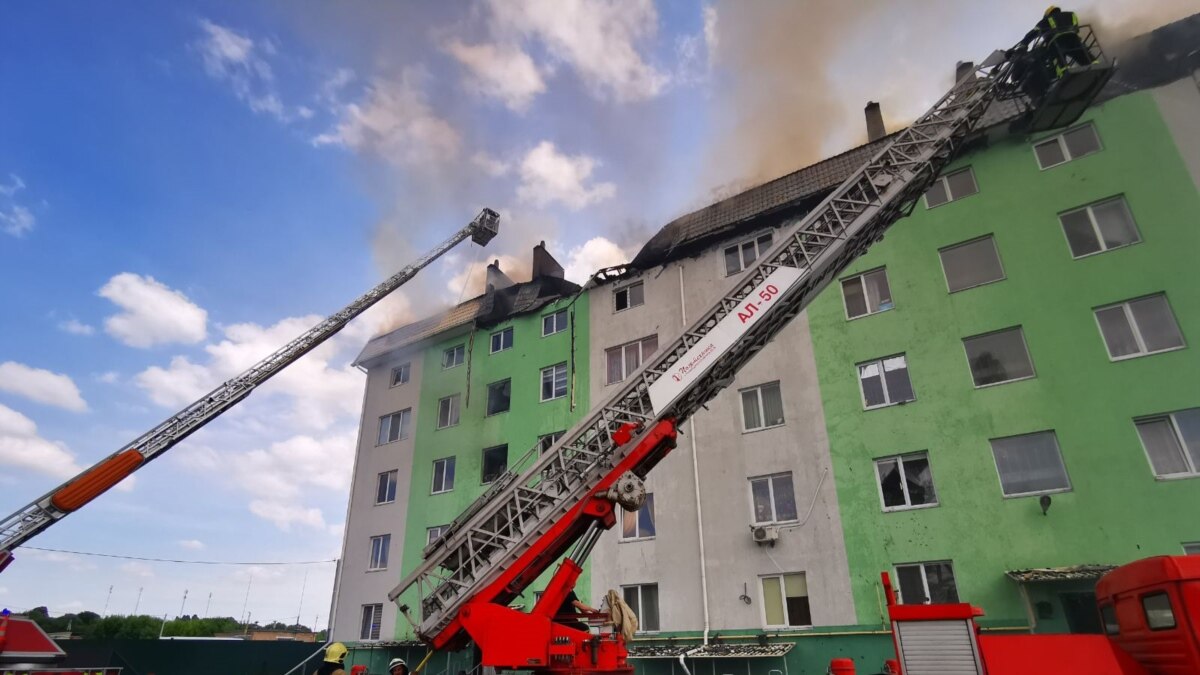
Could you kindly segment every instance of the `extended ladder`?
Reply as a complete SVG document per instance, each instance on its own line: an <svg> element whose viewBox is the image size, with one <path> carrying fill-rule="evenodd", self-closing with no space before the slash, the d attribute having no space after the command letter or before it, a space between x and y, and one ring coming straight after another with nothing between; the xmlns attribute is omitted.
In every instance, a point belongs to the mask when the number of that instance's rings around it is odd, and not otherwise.
<svg viewBox="0 0 1200 675"><path fill-rule="evenodd" d="M388 595L401 604L411 599L399 597L415 588L422 616L414 625L419 636L437 648L451 643L462 625L454 620L460 609L538 543L551 526L580 502L638 443L615 443L612 434L632 423L644 432L662 420L684 421L731 382L740 368L813 300L824 287L916 204L968 135L975 130L991 102L1020 95L1012 63L999 51L957 82L950 91L799 222L786 228L773 246L702 318L662 350L610 398L539 455L536 448L530 451L531 463L518 474L511 471L500 478L424 551L424 561Z"/></svg>
<svg viewBox="0 0 1200 675"><path fill-rule="evenodd" d="M243 373L221 385L115 453L0 522L0 571L11 561L13 550L70 513L78 509L242 400L258 386L341 330L347 323L412 278L422 269L469 237L478 245L485 245L498 233L499 215L486 207L466 226L415 261Z"/></svg>

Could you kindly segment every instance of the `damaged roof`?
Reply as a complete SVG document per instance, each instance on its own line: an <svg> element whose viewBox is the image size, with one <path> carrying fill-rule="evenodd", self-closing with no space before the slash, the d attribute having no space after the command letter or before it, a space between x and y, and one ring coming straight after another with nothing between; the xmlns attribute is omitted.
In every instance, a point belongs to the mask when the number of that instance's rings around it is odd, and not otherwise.
<svg viewBox="0 0 1200 675"><path fill-rule="evenodd" d="M1071 566L1038 568L1006 571L1006 576L1020 583L1029 583L1086 580L1094 580L1099 578L1116 567L1116 565L1102 564L1083 564Z"/></svg>
<svg viewBox="0 0 1200 675"><path fill-rule="evenodd" d="M790 642L780 642L763 645L751 643L736 644L720 643L713 643L706 646L690 645L629 645L628 650L630 658L676 658L688 652L688 658L735 658L780 657L788 654L795 644Z"/></svg>

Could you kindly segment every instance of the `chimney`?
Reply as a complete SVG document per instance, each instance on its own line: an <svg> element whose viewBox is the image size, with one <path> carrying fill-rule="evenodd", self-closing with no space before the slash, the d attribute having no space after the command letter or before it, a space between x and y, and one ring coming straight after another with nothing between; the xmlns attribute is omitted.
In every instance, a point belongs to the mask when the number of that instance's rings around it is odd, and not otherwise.
<svg viewBox="0 0 1200 675"><path fill-rule="evenodd" d="M975 64L971 61L960 61L956 63L955 76L955 82L961 81L963 77L975 70Z"/></svg>
<svg viewBox="0 0 1200 675"><path fill-rule="evenodd" d="M486 292L490 294L495 291L510 287L515 283L499 269L499 260L495 260L487 266L486 277Z"/></svg>
<svg viewBox="0 0 1200 675"><path fill-rule="evenodd" d="M564 279L564 269L561 265L547 250L545 246L545 242L543 240L533 248L532 267L532 278L536 279L543 276L556 278L560 279Z"/></svg>
<svg viewBox="0 0 1200 675"><path fill-rule="evenodd" d="M867 130L868 142L874 142L886 136L886 129L883 120L879 102L869 101L864 110Z"/></svg>

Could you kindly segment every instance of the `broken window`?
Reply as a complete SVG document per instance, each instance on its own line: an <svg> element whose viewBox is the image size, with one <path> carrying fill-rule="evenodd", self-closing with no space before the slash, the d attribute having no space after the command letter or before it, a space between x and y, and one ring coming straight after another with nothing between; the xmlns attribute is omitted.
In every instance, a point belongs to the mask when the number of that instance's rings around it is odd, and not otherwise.
<svg viewBox="0 0 1200 675"><path fill-rule="evenodd" d="M875 460L876 474L884 511L902 510L922 506L933 506L938 504L927 452L914 453Z"/></svg>
<svg viewBox="0 0 1200 675"><path fill-rule="evenodd" d="M1168 414L1138 419L1134 422L1156 477L1200 476L1200 408L1192 408Z"/></svg>
<svg viewBox="0 0 1200 675"><path fill-rule="evenodd" d="M637 511L622 510L622 533L621 538L625 540L653 538L656 532L653 493L647 493L645 502Z"/></svg>
<svg viewBox="0 0 1200 675"><path fill-rule="evenodd" d="M637 282L621 288L614 291L614 311L620 311L644 304L644 289L643 282Z"/></svg>
<svg viewBox="0 0 1200 675"><path fill-rule="evenodd" d="M482 483L486 484L494 481L498 478L507 470L508 452L507 444L484 449L482 455Z"/></svg>
<svg viewBox="0 0 1200 675"><path fill-rule="evenodd" d="M1033 145L1039 168L1046 169L1093 153L1102 149L1095 127L1088 123Z"/></svg>
<svg viewBox="0 0 1200 675"><path fill-rule="evenodd" d="M656 351L658 346L658 339L656 334L626 344L611 348L606 350L606 369L607 373L606 384L612 384L622 380L638 370L644 361Z"/></svg>
<svg viewBox="0 0 1200 675"><path fill-rule="evenodd" d="M1140 242L1140 237L1127 203L1123 196L1092 204L1060 214L1059 219L1067 239L1073 258L1079 258L1093 254L1131 245Z"/></svg>
<svg viewBox="0 0 1200 675"><path fill-rule="evenodd" d="M780 389L780 385L777 381L745 389L740 391L743 413L744 431L751 431L783 425L784 419Z"/></svg>
<svg viewBox="0 0 1200 675"><path fill-rule="evenodd" d="M759 257L768 251L772 242L772 235L770 231L753 238L725 248L724 253L726 276L733 275L746 269Z"/></svg>
<svg viewBox="0 0 1200 675"><path fill-rule="evenodd" d="M1095 315L1111 360L1117 360L1181 348L1185 344L1165 295L1159 294L1096 309Z"/></svg>
<svg viewBox="0 0 1200 675"><path fill-rule="evenodd" d="M948 291L952 293L982 285L1006 278L999 258L997 249L992 234L987 236L939 250L939 254L948 286Z"/></svg>
<svg viewBox="0 0 1200 675"><path fill-rule="evenodd" d="M455 394L439 400L437 427L439 429L445 428L459 424L459 410L460 394Z"/></svg>
<svg viewBox="0 0 1200 675"><path fill-rule="evenodd" d="M978 193L979 189L974 177L972 169L969 167L947 174L938 178L925 195L927 208L931 208Z"/></svg>
<svg viewBox="0 0 1200 675"><path fill-rule="evenodd" d="M490 353L495 353L509 349L513 346L513 328L509 327L490 335Z"/></svg>
<svg viewBox="0 0 1200 675"><path fill-rule="evenodd" d="M847 318L851 319L888 310L893 307L890 289L885 269L881 268L843 280L842 285L843 295Z"/></svg>
<svg viewBox="0 0 1200 675"><path fill-rule="evenodd" d="M900 604L951 604L959 602L952 565L951 561L936 561L895 565Z"/></svg>
<svg viewBox="0 0 1200 675"><path fill-rule="evenodd" d="M658 584L644 584L622 587L623 597L626 604L630 606L638 620L639 632L656 632L660 630L658 593Z"/></svg>
<svg viewBox="0 0 1200 675"><path fill-rule="evenodd" d="M1022 496L1072 490L1054 431L1045 431L989 440L993 453L1003 492L1006 497Z"/></svg>
<svg viewBox="0 0 1200 675"><path fill-rule="evenodd" d="M511 395L511 379L506 379L488 385L487 394L486 415L491 415L506 412L510 409Z"/></svg>
<svg viewBox="0 0 1200 675"><path fill-rule="evenodd" d="M805 573L800 573L786 574L761 577L763 600L764 624L769 627L798 626L804 627L813 625Z"/></svg>
<svg viewBox="0 0 1200 675"><path fill-rule="evenodd" d="M407 432L412 409L406 409L381 417L380 419L378 445L381 445L399 440L407 437Z"/></svg>
<svg viewBox="0 0 1200 675"><path fill-rule="evenodd" d="M761 524L794 521L798 518L791 472L777 474L750 479L754 524Z"/></svg>
<svg viewBox="0 0 1200 675"><path fill-rule="evenodd" d="M1034 377L1034 369L1030 358L1021 327L1015 327L1000 331L962 339L975 386L978 387Z"/></svg>
<svg viewBox="0 0 1200 675"><path fill-rule="evenodd" d="M909 376L905 355L901 354L871 361L857 364L862 396L865 409L877 408L915 400L915 394Z"/></svg>

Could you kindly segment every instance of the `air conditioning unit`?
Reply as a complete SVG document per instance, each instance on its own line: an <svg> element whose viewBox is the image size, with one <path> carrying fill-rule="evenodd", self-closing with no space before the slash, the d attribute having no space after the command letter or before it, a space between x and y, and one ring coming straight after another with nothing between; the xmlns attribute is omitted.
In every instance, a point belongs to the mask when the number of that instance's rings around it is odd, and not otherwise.
<svg viewBox="0 0 1200 675"><path fill-rule="evenodd" d="M779 530L776 526L770 525L752 525L751 529L753 541L759 545L766 544L774 546L774 542L779 539Z"/></svg>

